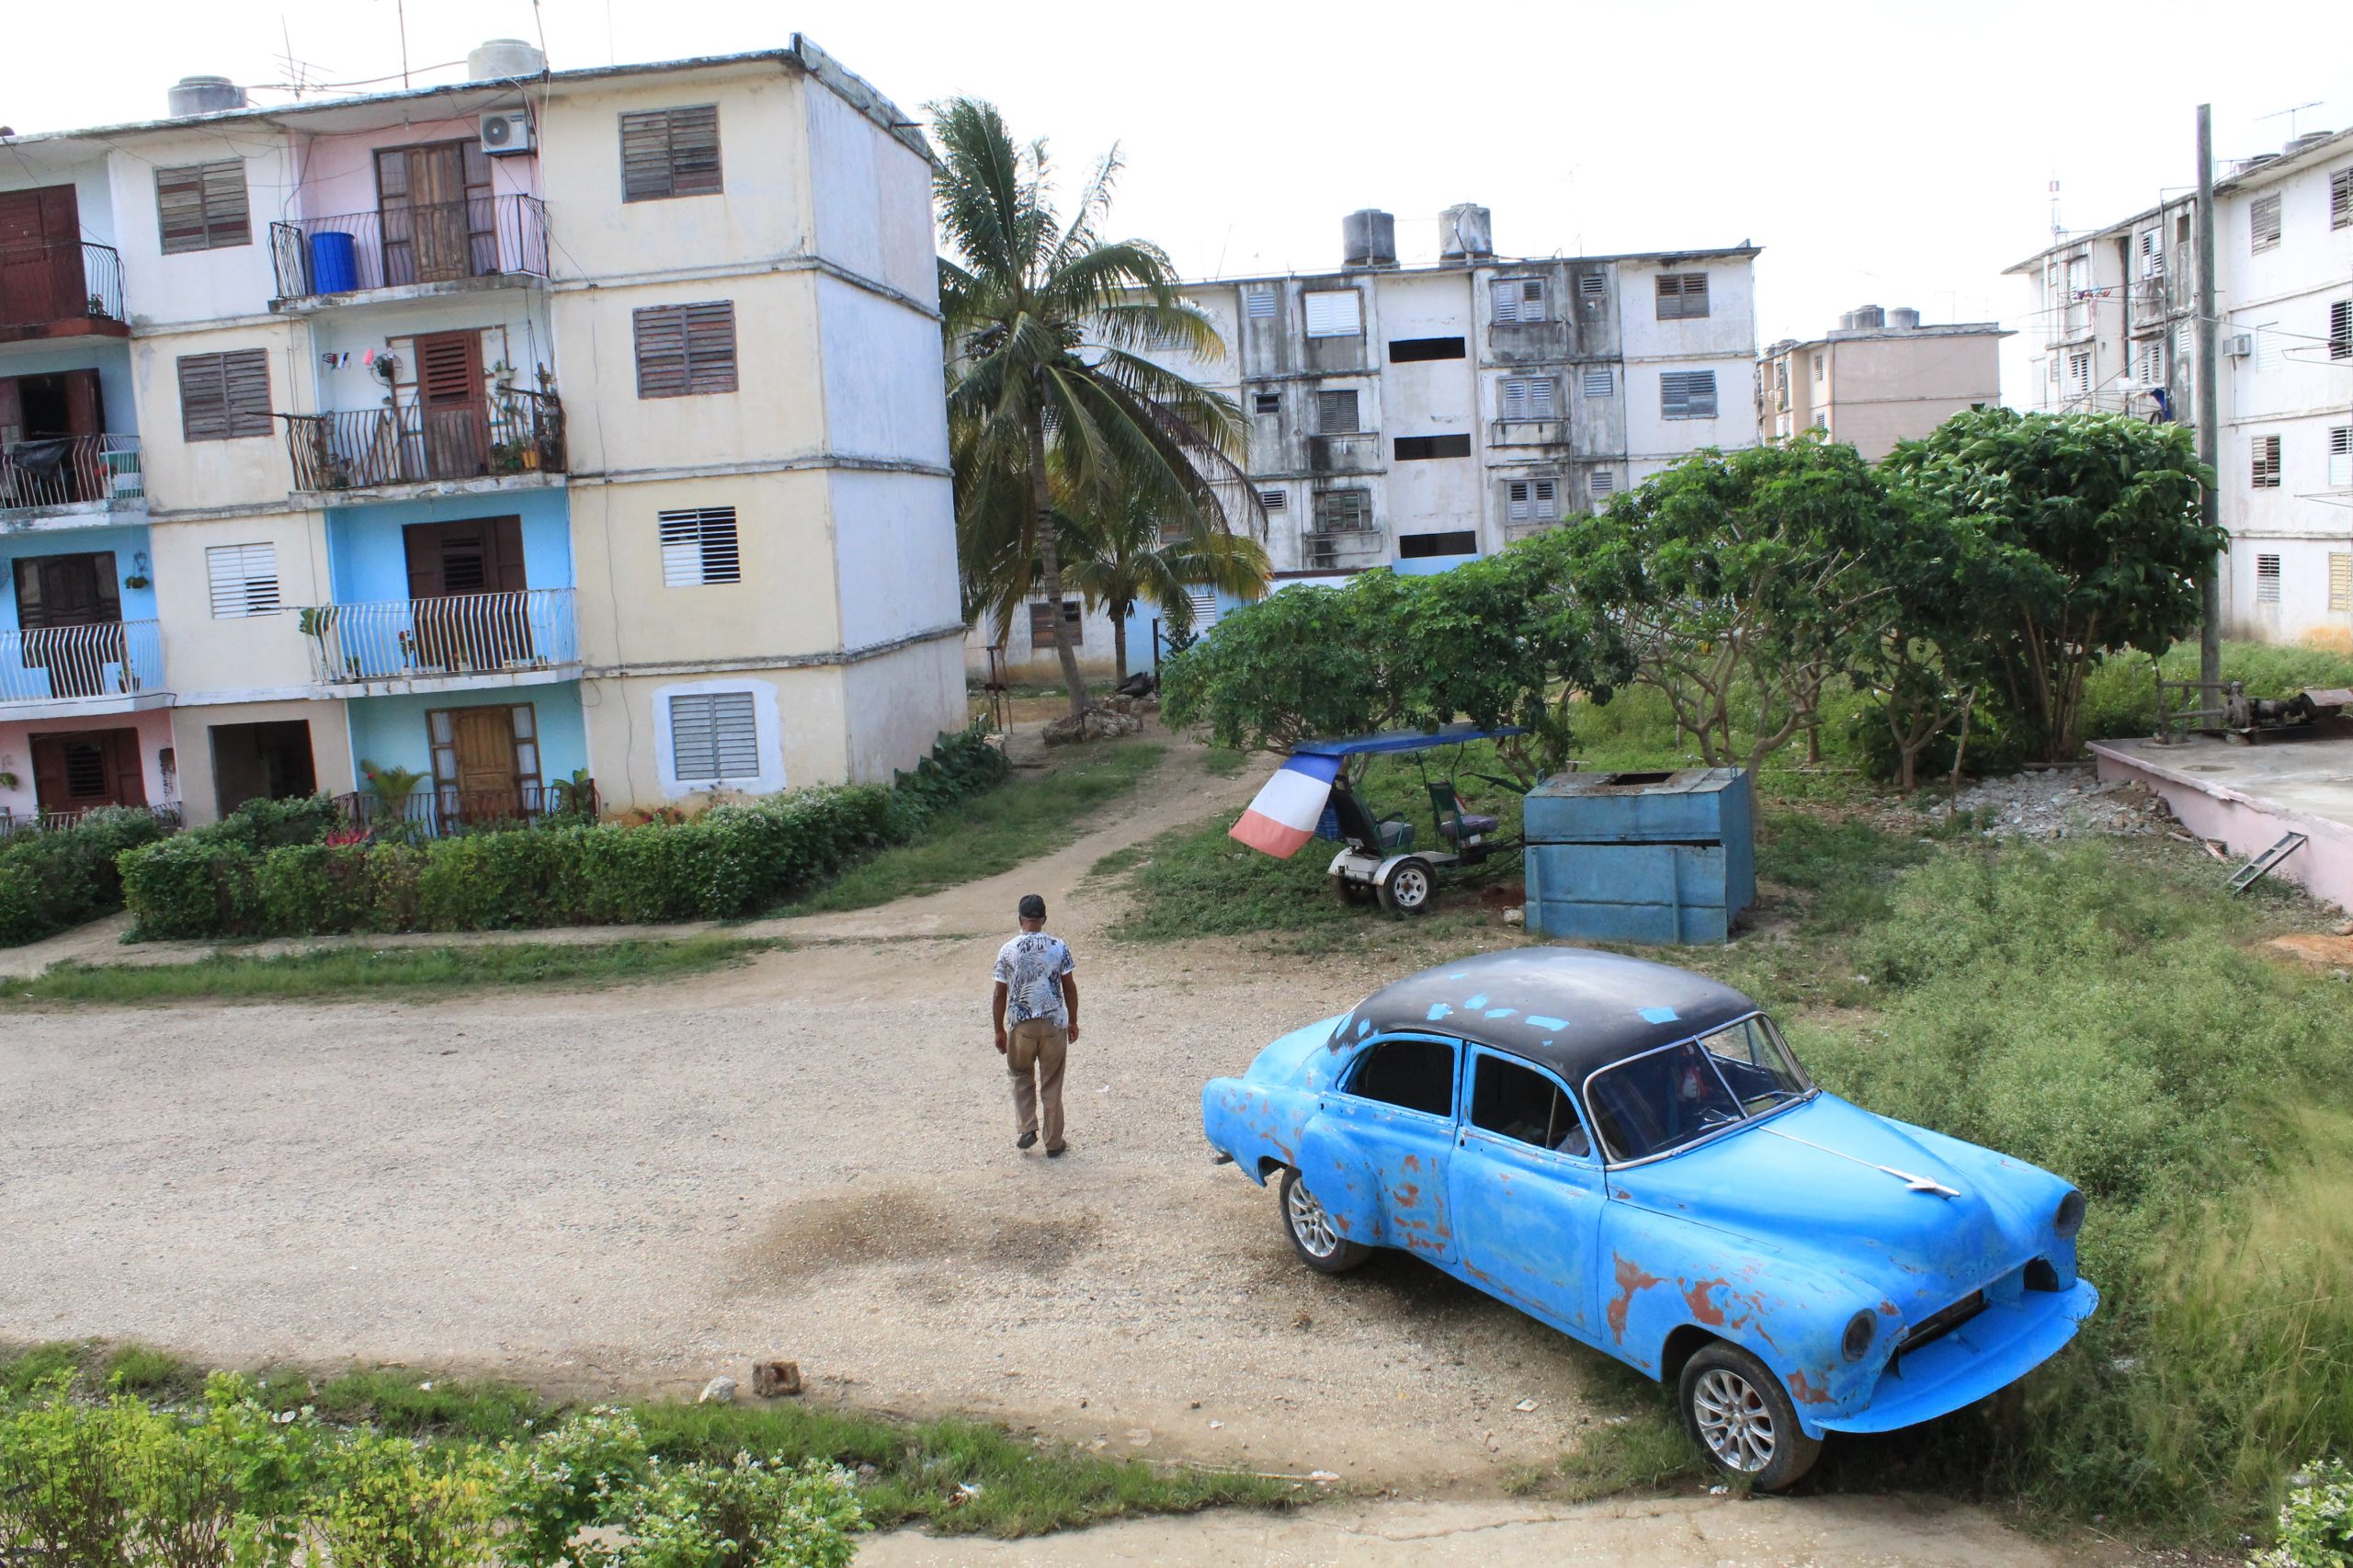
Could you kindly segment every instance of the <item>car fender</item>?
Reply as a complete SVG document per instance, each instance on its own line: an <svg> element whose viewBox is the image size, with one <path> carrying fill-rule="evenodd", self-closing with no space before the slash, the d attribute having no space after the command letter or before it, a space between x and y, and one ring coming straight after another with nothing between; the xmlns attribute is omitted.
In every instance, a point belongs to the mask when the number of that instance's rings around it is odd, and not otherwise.
<svg viewBox="0 0 2353 1568"><path fill-rule="evenodd" d="M1229 1156L1243 1172L1263 1186L1271 1169L1297 1165L1302 1125L1315 1105L1313 1097L1294 1089L1237 1078L1217 1078L1205 1085L1202 1096L1203 1132L1213 1146Z"/></svg>
<svg viewBox="0 0 2353 1568"><path fill-rule="evenodd" d="M1386 863L1372 856L1364 854L1351 847L1343 847L1333 858L1326 869L1329 875L1366 883L1376 882L1381 868Z"/></svg>
<svg viewBox="0 0 2353 1568"><path fill-rule="evenodd" d="M1384 1244L1381 1187L1376 1169L1346 1124L1319 1115L1307 1119L1302 1133L1295 1165L1309 1190L1322 1205L1341 1235L1363 1244Z"/></svg>

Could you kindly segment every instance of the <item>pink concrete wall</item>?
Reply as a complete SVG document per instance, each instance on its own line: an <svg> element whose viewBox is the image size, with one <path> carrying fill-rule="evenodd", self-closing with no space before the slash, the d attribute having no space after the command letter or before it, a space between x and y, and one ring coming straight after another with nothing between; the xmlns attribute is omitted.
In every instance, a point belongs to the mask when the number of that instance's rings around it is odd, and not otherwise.
<svg viewBox="0 0 2353 1568"><path fill-rule="evenodd" d="M426 121L363 132L292 135L294 160L301 183L299 190L291 194L290 218L319 218L375 211L379 206L374 155L377 149L477 138L479 119L470 115L462 118ZM534 153L488 159L494 195L540 195L539 158Z"/></svg>
<svg viewBox="0 0 2353 1568"><path fill-rule="evenodd" d="M33 774L30 740L32 735L131 727L138 731L147 799L150 805L180 799L176 776L167 795L161 769L161 752L175 745L169 709L158 709L135 713L42 719L0 723L0 771L13 774L17 780L15 788L0 787L0 806L20 819L39 812Z"/></svg>
<svg viewBox="0 0 2353 1568"><path fill-rule="evenodd" d="M2162 796L2188 831L2203 838L2222 843L2240 863L2254 858L2290 831L2306 834L2308 840L2267 875L2296 882L2316 897L2353 912L2353 827L2321 817L2298 814L2224 785L2177 778L2137 757L2093 744L2100 780L2137 781Z"/></svg>

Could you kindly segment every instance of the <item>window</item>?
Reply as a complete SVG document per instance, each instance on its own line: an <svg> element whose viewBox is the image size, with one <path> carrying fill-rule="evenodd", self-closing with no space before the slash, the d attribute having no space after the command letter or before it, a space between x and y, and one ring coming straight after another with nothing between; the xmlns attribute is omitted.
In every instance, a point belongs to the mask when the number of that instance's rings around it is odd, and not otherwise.
<svg viewBox="0 0 2353 1568"><path fill-rule="evenodd" d="M1204 631L1215 624L1219 618L1219 610L1216 588L1204 585L1195 585L1186 588L1185 598L1191 612L1193 628L1197 631Z"/></svg>
<svg viewBox="0 0 2353 1568"><path fill-rule="evenodd" d="M1550 419L1555 416L1554 381L1549 377L1506 377L1500 382L1501 414L1505 419ZM1603 368L1605 379L1608 372Z"/></svg>
<svg viewBox="0 0 2353 1568"><path fill-rule="evenodd" d="M1510 482L1507 486L1507 520L1516 522L1556 520L1558 516L1556 504L1557 482L1554 478L1544 477Z"/></svg>
<svg viewBox="0 0 2353 1568"><path fill-rule="evenodd" d="M1035 650L1060 646L1054 608L1051 602L1033 602L1029 607L1030 646ZM1066 634L1069 646L1082 646L1084 627L1081 603L1074 598L1062 601L1060 620L1062 632Z"/></svg>
<svg viewBox="0 0 2353 1568"><path fill-rule="evenodd" d="M1812 428L1827 432L1830 426L1829 414L1825 411L1815 413L1813 419Z"/></svg>
<svg viewBox="0 0 2353 1568"><path fill-rule="evenodd" d="M1608 286L1606 274L1598 272L1586 272L1578 277L1578 290L1580 304L1588 312L1598 312L1606 304Z"/></svg>
<svg viewBox="0 0 2353 1568"><path fill-rule="evenodd" d="M1581 374L1583 395L1587 398L1608 398L1614 394L1614 378L1611 369L1605 365L1586 366Z"/></svg>
<svg viewBox="0 0 2353 1568"><path fill-rule="evenodd" d="M1802 1096L1807 1086L1792 1060L1781 1047L1772 1025L1760 1016L1727 1026L1701 1038L1699 1042L1715 1059L1713 1065L1747 1113L1754 1114L1779 1102Z"/></svg>
<svg viewBox="0 0 2353 1568"><path fill-rule="evenodd" d="M1245 316L1254 319L1270 319L1276 315L1278 298L1276 289L1271 285L1252 285L1245 290Z"/></svg>
<svg viewBox="0 0 2353 1568"><path fill-rule="evenodd" d="M210 547L206 551L211 612L214 619L241 619L276 613L281 606L274 544L266 543Z"/></svg>
<svg viewBox="0 0 2353 1568"><path fill-rule="evenodd" d="M2165 270L2164 237L2161 226L2141 232L2139 238L2139 250L2142 277L2145 279L2162 279Z"/></svg>
<svg viewBox="0 0 2353 1568"><path fill-rule="evenodd" d="M1494 323L1503 324L1540 322L1546 318L1544 280L1538 278L1496 278L1491 286Z"/></svg>
<svg viewBox="0 0 2353 1568"><path fill-rule="evenodd" d="M1716 375L1713 370L1697 371L1666 371L1661 375L1661 415L1669 420L1696 419L1714 419L1717 415Z"/></svg>
<svg viewBox="0 0 2353 1568"><path fill-rule="evenodd" d="M2140 378L2143 382L2154 386L2162 386L2165 379L2165 358L2164 339L2145 340L2140 347Z"/></svg>
<svg viewBox="0 0 2353 1568"><path fill-rule="evenodd" d="M724 506L662 511L658 513L659 535L665 585L673 587L733 583L741 581L735 508Z"/></svg>
<svg viewBox="0 0 2353 1568"><path fill-rule="evenodd" d="M1352 1076L1347 1092L1358 1096L1438 1117L1452 1116L1455 1049L1449 1042L1413 1039L1398 1039L1377 1043L1362 1056Z"/></svg>
<svg viewBox="0 0 2353 1568"><path fill-rule="evenodd" d="M2331 359L2353 358L2353 299L2332 301L2329 308L2328 352Z"/></svg>
<svg viewBox="0 0 2353 1568"><path fill-rule="evenodd" d="M1401 535L1398 541L1400 559L1420 559L1476 554L1476 532L1470 530Z"/></svg>
<svg viewBox="0 0 2353 1568"><path fill-rule="evenodd" d="M1318 531L1364 531L1371 529L1371 522L1369 493L1359 490L1330 492L1318 496L1315 505Z"/></svg>
<svg viewBox="0 0 2353 1568"><path fill-rule="evenodd" d="M1464 358L1466 355L1465 338L1454 336L1393 340L1389 344L1388 354L1391 363L1402 363Z"/></svg>
<svg viewBox="0 0 2353 1568"><path fill-rule="evenodd" d="M680 694L669 698L673 777L680 782L757 778L760 773L754 692L740 691Z"/></svg>
<svg viewBox="0 0 2353 1568"><path fill-rule="evenodd" d="M1261 508L1269 513L1287 510L1287 491L1279 488L1264 489L1258 493Z"/></svg>
<svg viewBox="0 0 2353 1568"><path fill-rule="evenodd" d="M251 237L244 163L240 158L201 164L156 168L154 176L162 254L169 255L250 244Z"/></svg>
<svg viewBox="0 0 2353 1568"><path fill-rule="evenodd" d="M708 105L659 110L623 113L620 117L620 151L624 202L715 194L722 191L716 105Z"/></svg>
<svg viewBox="0 0 2353 1568"><path fill-rule="evenodd" d="M2279 244L2282 233L2280 195L2276 191L2254 199L2249 205L2251 252L2260 253L2275 248Z"/></svg>
<svg viewBox="0 0 2353 1568"><path fill-rule="evenodd" d="M2328 435L2328 487L2333 490L2353 489L2353 426L2330 428Z"/></svg>
<svg viewBox="0 0 2353 1568"><path fill-rule="evenodd" d="M1655 279L1656 320L1704 318L1710 315L1709 279L1705 272L1658 275Z"/></svg>
<svg viewBox="0 0 2353 1568"><path fill-rule="evenodd" d="M2281 602L2281 561L2278 554L2258 554L2256 558L2256 603L2276 605Z"/></svg>
<svg viewBox="0 0 2353 1568"><path fill-rule="evenodd" d="M1254 413L1260 415L1274 415L1279 413L1280 404L1279 394L1276 392L1256 392L1253 397Z"/></svg>
<svg viewBox="0 0 2353 1568"><path fill-rule="evenodd" d="M2328 557L2328 609L2333 612L2353 611L2353 553L2333 552Z"/></svg>
<svg viewBox="0 0 2353 1568"><path fill-rule="evenodd" d="M1471 454L1471 439L1467 434L1397 437L1393 443L1395 460L1404 461L1449 458L1468 458Z"/></svg>
<svg viewBox="0 0 2353 1568"><path fill-rule="evenodd" d="M2278 369L2285 359L2286 337L2278 328L2278 323L2258 324L2253 334L2254 359L2257 369Z"/></svg>
<svg viewBox="0 0 2353 1568"><path fill-rule="evenodd" d="M2255 488L2279 488L2281 482L2281 438L2279 435L2258 436L2251 437L2251 485Z"/></svg>
<svg viewBox="0 0 2353 1568"><path fill-rule="evenodd" d="M2088 351L2071 353L2067 358L2067 381L2068 396L2081 398L2089 395L2091 377L2091 357Z"/></svg>
<svg viewBox="0 0 2353 1568"><path fill-rule="evenodd" d="M1358 391L1351 390L1320 390L1316 394L1318 433L1325 435L1357 433L1360 431Z"/></svg>
<svg viewBox="0 0 2353 1568"><path fill-rule="evenodd" d="M1589 1139L1565 1090L1552 1077L1532 1068L1483 1053L1474 1057L1470 1121L1473 1126L1516 1142L1581 1157L1590 1154Z"/></svg>
<svg viewBox="0 0 2353 1568"><path fill-rule="evenodd" d="M1622 1062L1594 1075L1587 1086L1588 1104L1608 1153L1617 1160L1636 1160L1670 1150L1745 1119L1741 1105L1711 1064L1712 1055L1693 1040Z"/></svg>
<svg viewBox="0 0 2353 1568"><path fill-rule="evenodd" d="M1361 297L1354 289L1309 292L1303 295L1306 334L1310 338L1356 336L1361 334Z"/></svg>
<svg viewBox="0 0 2353 1568"><path fill-rule="evenodd" d="M1613 469L1596 469L1590 472L1588 479L1588 493L1597 496L1613 494L1616 490L1616 476Z"/></svg>
<svg viewBox="0 0 2353 1568"><path fill-rule="evenodd" d="M731 300L639 308L632 312L638 393L641 399L735 392L737 388L735 321Z"/></svg>
<svg viewBox="0 0 2353 1568"><path fill-rule="evenodd" d="M1812 379L1818 383L1824 380L1825 370L1825 357L1820 353L1815 353L1811 356Z"/></svg>
<svg viewBox="0 0 2353 1568"><path fill-rule="evenodd" d="M184 440L192 441L270 436L273 429L267 350L253 349L178 358L176 362Z"/></svg>
<svg viewBox="0 0 2353 1568"><path fill-rule="evenodd" d="M2353 226L2353 166L2332 173L2330 179L2330 225L2332 229Z"/></svg>

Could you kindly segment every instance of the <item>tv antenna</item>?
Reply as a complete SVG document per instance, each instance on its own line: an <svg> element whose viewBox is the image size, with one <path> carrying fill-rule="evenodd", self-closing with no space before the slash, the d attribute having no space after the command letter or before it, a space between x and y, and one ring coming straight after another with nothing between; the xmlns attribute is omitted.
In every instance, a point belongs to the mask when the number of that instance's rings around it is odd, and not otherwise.
<svg viewBox="0 0 2353 1568"><path fill-rule="evenodd" d="M2285 117L2290 119L2290 141L2294 140L2298 132L2296 117L2303 111L2322 107L2322 100L2313 100L2256 118L2258 121Z"/></svg>
<svg viewBox="0 0 2353 1568"><path fill-rule="evenodd" d="M2053 243L2057 244L2064 238L2064 231L2061 222L2060 210L2061 181L2054 176L2048 181L2051 229Z"/></svg>
<svg viewBox="0 0 2353 1568"><path fill-rule="evenodd" d="M281 35L283 52L276 57L284 79L281 85L299 99L307 92L319 90L325 85L329 73L327 69L297 58L292 50L290 32L285 16L281 13Z"/></svg>

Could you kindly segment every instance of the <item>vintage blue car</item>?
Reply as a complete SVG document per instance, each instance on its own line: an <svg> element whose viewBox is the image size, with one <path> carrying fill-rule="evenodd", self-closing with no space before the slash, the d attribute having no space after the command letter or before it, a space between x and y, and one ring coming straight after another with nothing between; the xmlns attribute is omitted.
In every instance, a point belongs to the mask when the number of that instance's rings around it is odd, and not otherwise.
<svg viewBox="0 0 2353 1568"><path fill-rule="evenodd" d="M2083 1196L2060 1177L1996 1153L1870 1113L1813 1085L1770 1020L1744 994L1695 973L1608 952L1531 947L1445 964L1385 987L1347 1014L1288 1033L1261 1051L1245 1075L1206 1085L1203 1124L1211 1145L1261 1184L1279 1179L1281 1222L1301 1260L1325 1274L1356 1267L1378 1246L1400 1248L1675 1387L1690 1433L1717 1465L1770 1491L1810 1469L1828 1431L1884 1432L1948 1413L2002 1389L2058 1351L2097 1306L2097 1290L2075 1273Z"/></svg>

